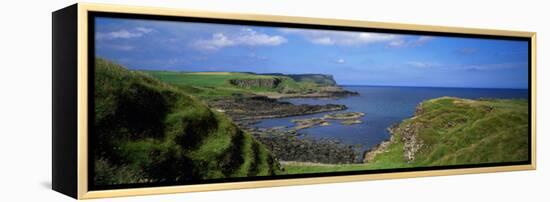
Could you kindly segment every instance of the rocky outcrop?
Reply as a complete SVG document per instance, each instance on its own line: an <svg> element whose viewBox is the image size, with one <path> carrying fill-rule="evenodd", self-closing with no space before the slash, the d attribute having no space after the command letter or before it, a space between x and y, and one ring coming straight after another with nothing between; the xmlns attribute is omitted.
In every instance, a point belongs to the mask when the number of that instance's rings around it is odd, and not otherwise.
<svg viewBox="0 0 550 202"><path fill-rule="evenodd" d="M407 162L413 162L415 159L415 155L422 147L425 143L418 136L419 131L423 126L421 122L416 122L415 121L392 125L388 130L391 136L390 140L384 141L374 147L365 153L364 158L364 162L367 163L372 161L376 155L385 152L390 145L395 142L396 134L400 134L401 139L400 139L403 144L403 159ZM415 117L423 113L423 109L421 104L416 107L415 114L411 119L415 119Z"/></svg>
<svg viewBox="0 0 550 202"><path fill-rule="evenodd" d="M365 115L365 114L361 112L344 112L340 113L335 113L325 114L324 116L320 117L297 119L291 121L296 124L294 127L295 130L299 130L319 126L326 126L331 125L330 121L340 120L342 125L347 125L359 124L363 122L359 119Z"/></svg>
<svg viewBox="0 0 550 202"><path fill-rule="evenodd" d="M391 144L395 142L395 138L394 131L398 126L399 125L395 124L388 128L387 129L390 134L390 139L388 140L383 141L365 152L363 156L363 163L368 163L372 162L377 155L386 152L388 148Z"/></svg>
<svg viewBox="0 0 550 202"><path fill-rule="evenodd" d="M422 123L418 122L410 122L408 123L396 124L387 129L390 134L390 139L382 142L378 144L369 150L365 152L363 158L363 162L366 163L372 162L377 155L386 152L389 146L397 141L396 139L396 134L400 134L400 139L403 144L403 159L407 162L413 162L415 159L415 154L423 147L424 143L420 137L418 137L419 130L423 127ZM423 108L419 105L416 109L415 116L410 119L415 119L415 117L423 112Z"/></svg>
<svg viewBox="0 0 550 202"><path fill-rule="evenodd" d="M324 87L319 87L314 90L312 89L299 91L284 89L280 90L280 94L273 94L267 96L275 99L286 98L339 98L343 97L359 95L359 92L350 91L346 90L341 87L337 86L326 86Z"/></svg>
<svg viewBox="0 0 550 202"><path fill-rule="evenodd" d="M348 108L344 105L331 104L323 105L309 105L305 104L297 105L288 102L284 102L269 98L265 96L254 96L252 97L234 98L230 99L218 100L209 102L209 106L219 111L222 111L229 116L235 121L253 120L271 118L275 118L319 113L323 112L344 110Z"/></svg>
<svg viewBox="0 0 550 202"><path fill-rule="evenodd" d="M283 161L291 161L333 164L357 163L358 149L351 145L344 144L336 140L332 139L313 138L299 134L295 131L290 131L267 129L250 129L249 132L254 135L256 139L265 145L278 160Z"/></svg>
<svg viewBox="0 0 550 202"><path fill-rule="evenodd" d="M303 119L295 119L291 121L296 124L294 128L295 130L299 130L316 126L326 126L330 125L330 122L322 118L307 118Z"/></svg>
<svg viewBox="0 0 550 202"><path fill-rule="evenodd" d="M280 78L275 77L273 78L265 78L245 79L233 79L229 80L229 83L233 85L237 86L241 88L250 88L254 87L271 88L277 88L282 81L282 79Z"/></svg>
<svg viewBox="0 0 550 202"><path fill-rule="evenodd" d="M345 112L343 113L336 113L326 114L322 117L325 119L329 119L344 120L351 120L358 119L364 116L365 114L366 113L358 112Z"/></svg>
<svg viewBox="0 0 550 202"><path fill-rule="evenodd" d="M351 125L364 123L359 119L351 119L349 120L345 120L341 122L341 124L346 125Z"/></svg>
<svg viewBox="0 0 550 202"><path fill-rule="evenodd" d="M401 139L404 144L403 149L404 150L403 157L407 162L411 162L415 160L415 155L423 145L423 141L418 137L419 126L420 127L418 123L413 123L411 124L407 124L403 126L402 126L398 129L401 134Z"/></svg>

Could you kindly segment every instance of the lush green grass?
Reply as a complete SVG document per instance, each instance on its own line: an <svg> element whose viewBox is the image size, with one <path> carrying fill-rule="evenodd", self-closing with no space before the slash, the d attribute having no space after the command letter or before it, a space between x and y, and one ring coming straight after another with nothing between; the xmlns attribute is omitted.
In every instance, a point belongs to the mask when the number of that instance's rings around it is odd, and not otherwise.
<svg viewBox="0 0 550 202"><path fill-rule="evenodd" d="M182 91L196 96L202 99L213 99L236 96L259 94L274 94L295 93L314 92L318 91L321 86L320 82L321 78L310 79L308 80L306 76L300 77L302 81L298 82L289 76L279 75L260 75L251 73L229 72L183 72L161 71L142 71L164 82L178 86ZM231 84L229 80L243 80L266 79L273 79L275 78L281 79L281 83L274 88L253 86L247 87L240 87Z"/></svg>
<svg viewBox="0 0 550 202"><path fill-rule="evenodd" d="M365 164L331 165L285 164L284 168L288 174L345 171L372 169L404 168L411 167L488 163L524 161L528 159L528 136L529 132L528 121L528 102L524 100L473 100L445 97L426 101L421 104L421 112L414 117L403 121L396 130L394 140L385 152L377 155L372 162ZM406 126L414 128L416 133L423 143L421 149L416 153L414 161L408 162L403 158L404 144L401 138L403 130Z"/></svg>
<svg viewBox="0 0 550 202"><path fill-rule="evenodd" d="M396 141L389 147L389 152L378 155L369 167L376 168L383 168L387 166L396 167L407 167L489 163L523 161L528 159L528 137L529 133L528 118L528 104L526 100L472 100L446 97L423 102L421 106L423 112L412 118L402 122L399 127L403 128L409 126L417 129L416 133L423 142L421 149L416 153L414 162L406 162L403 157L403 143L400 137L403 130L396 130Z"/></svg>
<svg viewBox="0 0 550 202"><path fill-rule="evenodd" d="M255 79L268 78L272 78L275 76L254 75L256 74L233 72L197 72L187 73L183 72L161 71L144 71L149 74L155 77L162 81L178 85L190 85L195 86L216 87L225 86L229 85L228 80L233 79Z"/></svg>
<svg viewBox="0 0 550 202"><path fill-rule="evenodd" d="M267 149L258 145L259 143L232 123L225 115L212 111L204 104L178 87L162 82L155 78L142 72L130 71L121 66L102 59L97 59L95 69L95 88L94 92L96 137L94 143L95 173L94 182L99 185L105 185L147 182L184 182L196 180L230 177L239 177L276 174L280 172L276 161Z"/></svg>
<svg viewBox="0 0 550 202"><path fill-rule="evenodd" d="M413 164L421 166L468 164L524 161L528 159L528 137L529 133L528 118L528 102L524 100L488 100L478 101L445 97L424 102L422 106L424 112L411 122L418 130L419 137L425 142L426 146L422 147L417 154Z"/></svg>
<svg viewBox="0 0 550 202"><path fill-rule="evenodd" d="M365 170L367 166L364 164L337 164L339 165L333 164L319 164L305 163L298 162L294 163L287 163L282 165L286 174L295 174L314 173L335 172L352 171Z"/></svg>

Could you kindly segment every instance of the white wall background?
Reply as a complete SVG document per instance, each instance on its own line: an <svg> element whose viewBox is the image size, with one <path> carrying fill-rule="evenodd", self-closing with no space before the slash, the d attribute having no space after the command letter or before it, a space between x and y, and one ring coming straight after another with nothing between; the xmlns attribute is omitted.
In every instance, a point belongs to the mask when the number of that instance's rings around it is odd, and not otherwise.
<svg viewBox="0 0 550 202"><path fill-rule="evenodd" d="M350 19L389 22L518 30L538 32L538 110L538 170L532 171L407 179L284 187L167 195L132 197L101 200L108 201L304 201L476 201L543 201L549 198L550 172L548 126L550 100L547 89L550 81L543 79L548 77L550 27L547 20L550 16L545 1L526 0L518 1L482 1L472 0L450 1L426 0L405 1L379 0L370 2L342 0L325 1L271 0L266 1L252 0L219 1L213 0L153 0L98 0L94 2L233 12ZM71 201L67 197L50 190L51 178L51 12L75 2L66 0L44 1L13 1L3 1L0 16L0 190L0 201Z"/></svg>

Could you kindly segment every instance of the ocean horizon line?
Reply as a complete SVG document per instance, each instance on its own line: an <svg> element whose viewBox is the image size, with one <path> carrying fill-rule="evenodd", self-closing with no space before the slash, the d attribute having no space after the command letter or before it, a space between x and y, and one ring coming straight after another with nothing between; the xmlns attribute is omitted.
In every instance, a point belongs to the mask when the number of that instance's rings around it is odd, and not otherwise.
<svg viewBox="0 0 550 202"><path fill-rule="evenodd" d="M462 87L442 86L410 86L390 85L379 85L359 84L341 84L340 87L385 87L404 88L445 88L464 89L487 89L506 90L529 90L529 88L511 88L491 87Z"/></svg>

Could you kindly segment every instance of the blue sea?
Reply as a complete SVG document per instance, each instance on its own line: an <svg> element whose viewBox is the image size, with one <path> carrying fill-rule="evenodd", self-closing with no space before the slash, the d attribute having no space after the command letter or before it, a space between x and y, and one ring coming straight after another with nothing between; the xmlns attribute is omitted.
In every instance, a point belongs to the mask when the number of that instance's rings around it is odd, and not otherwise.
<svg viewBox="0 0 550 202"><path fill-rule="evenodd" d="M518 89L493 89L471 88L450 88L428 87L391 87L369 86L343 86L346 90L358 92L359 96L352 96L335 99L322 99L308 98L286 99L282 100L297 104L342 104L348 106L347 112L362 112L366 114L362 119L362 124L346 125L339 124L339 121L331 121L329 126L319 126L305 129L298 131L313 137L336 139L345 144L360 145L362 150L367 150L373 146L389 138L388 127L414 115L416 106L424 100L445 96L448 96L473 99L486 98L513 98L528 99L529 94L528 90ZM281 126L292 127L295 125L290 120L315 117L322 117L325 113L270 119L265 119L254 125L258 127L277 127Z"/></svg>

